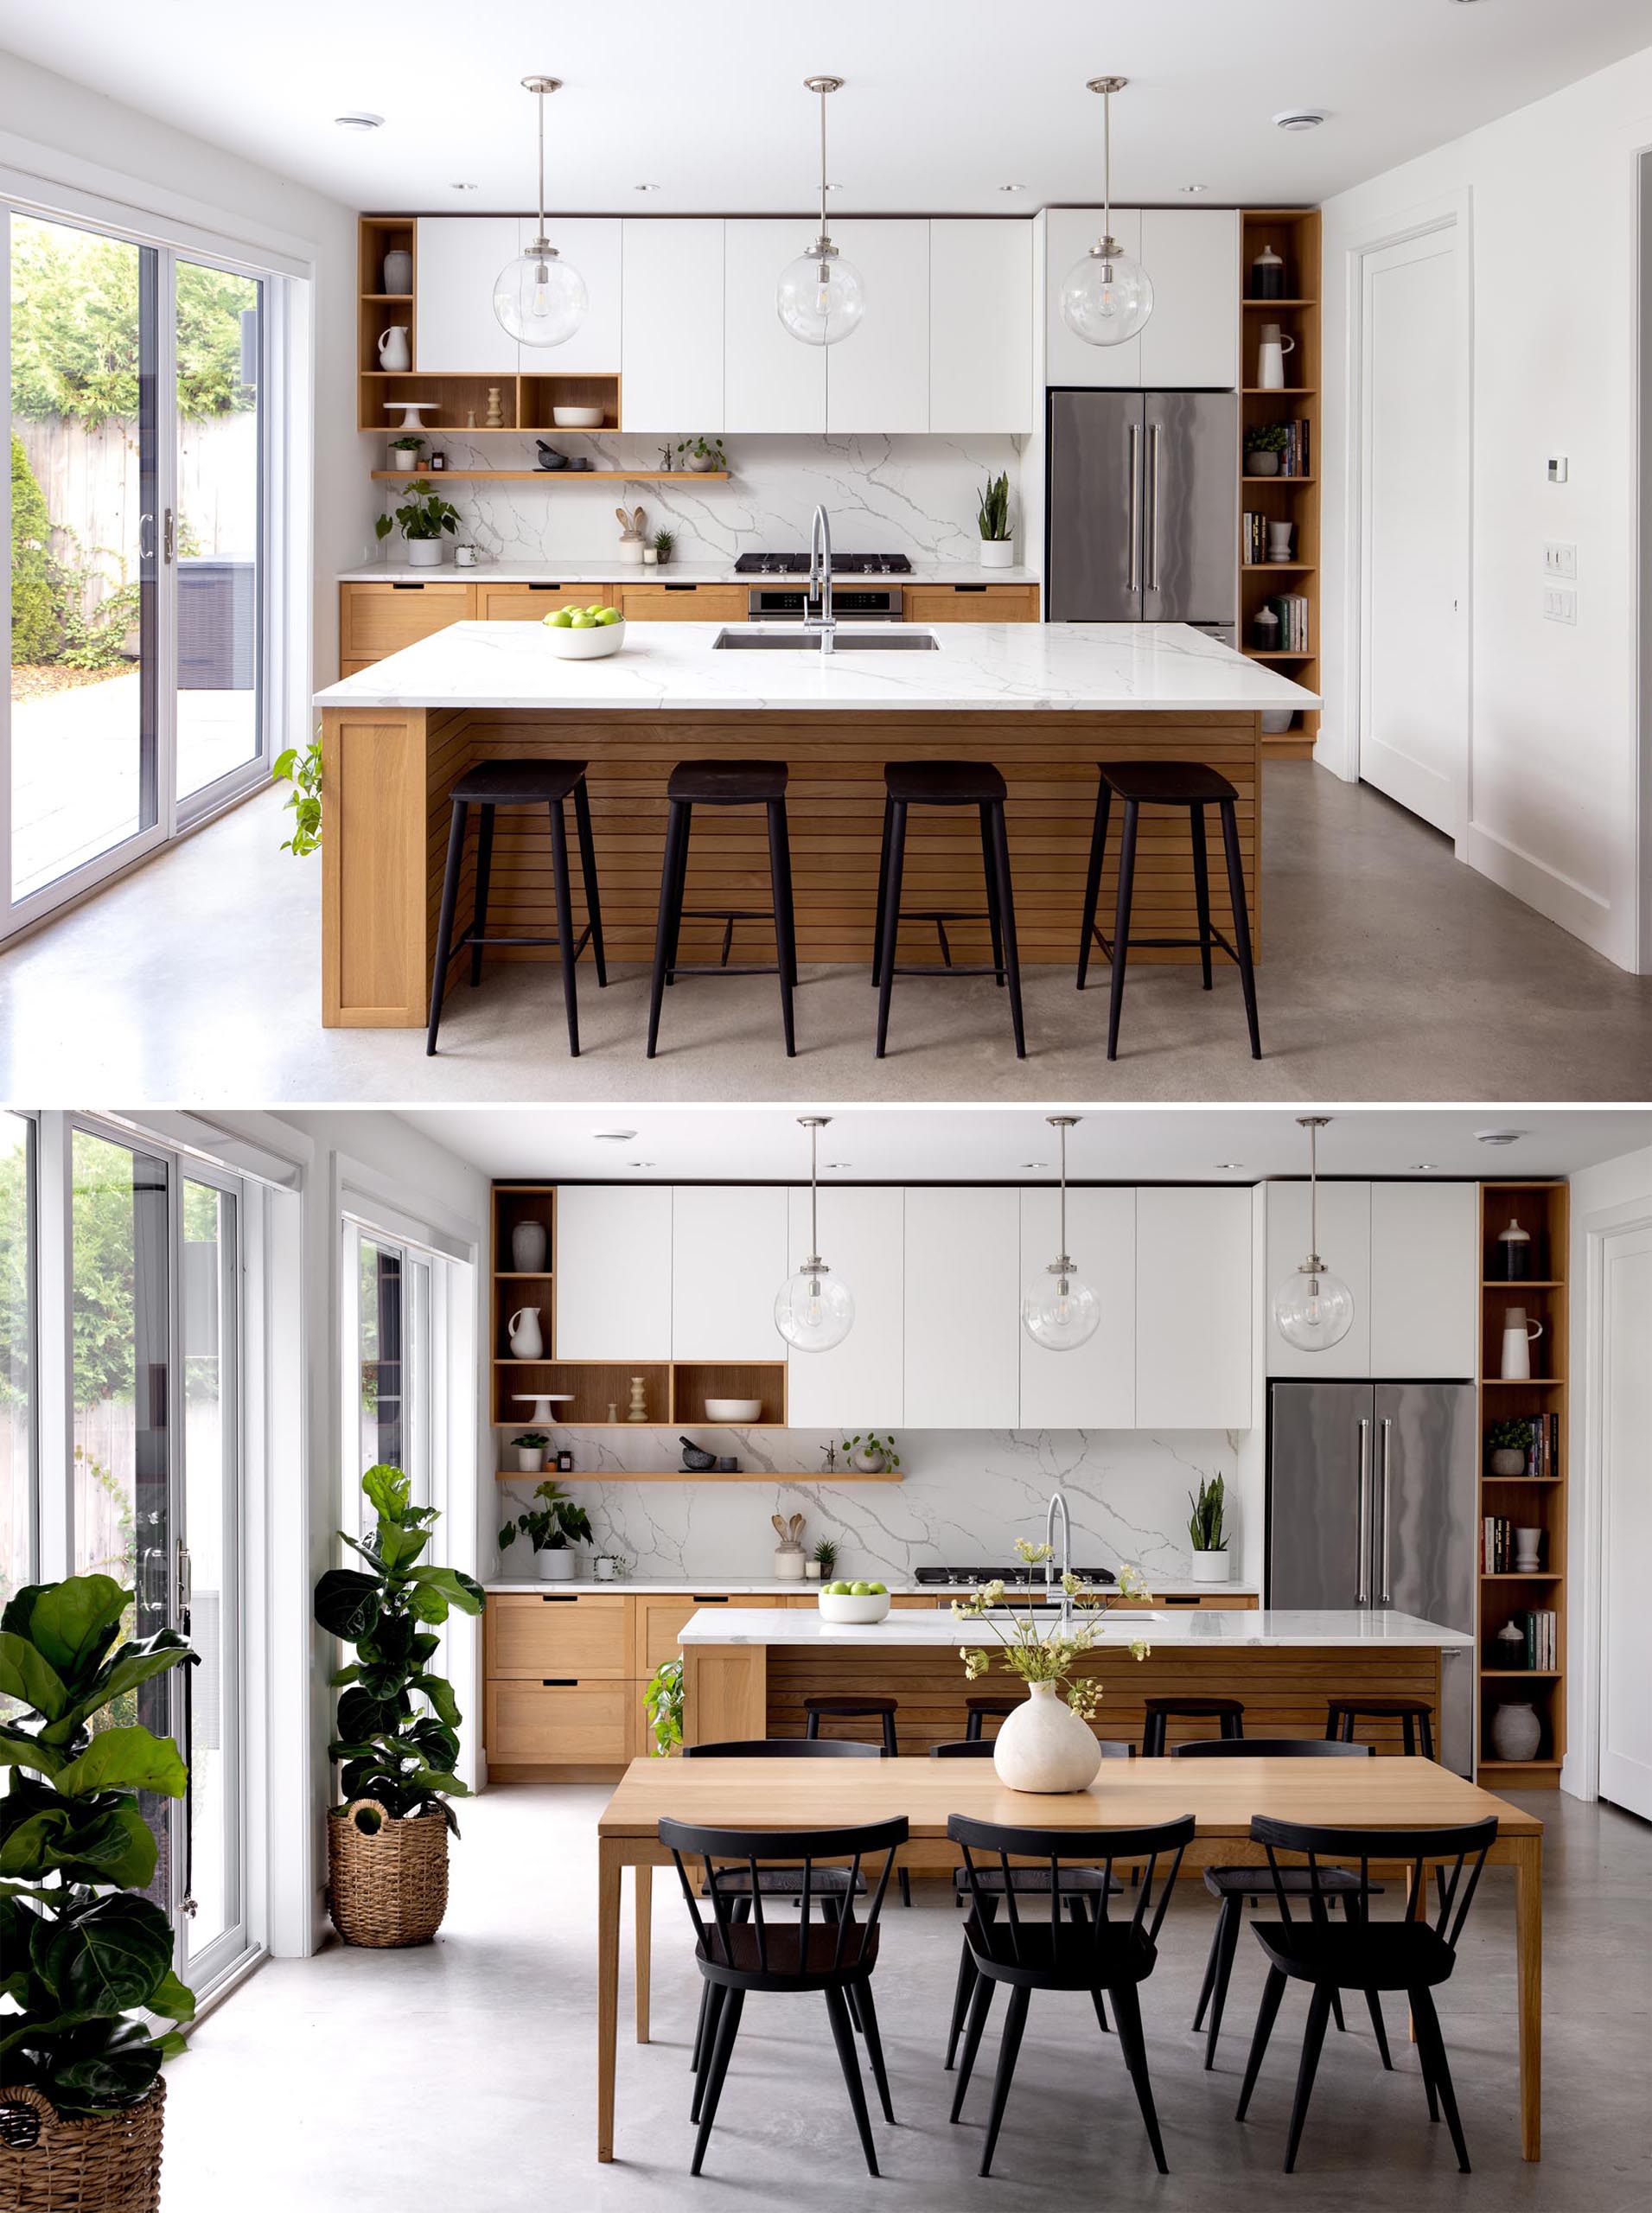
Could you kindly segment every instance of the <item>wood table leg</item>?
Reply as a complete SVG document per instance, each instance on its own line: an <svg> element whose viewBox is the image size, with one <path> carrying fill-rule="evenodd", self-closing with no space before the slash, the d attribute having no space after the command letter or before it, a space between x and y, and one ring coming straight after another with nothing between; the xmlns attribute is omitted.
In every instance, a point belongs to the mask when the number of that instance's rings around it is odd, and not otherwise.
<svg viewBox="0 0 1652 2213"><path fill-rule="evenodd" d="M1518 1988L1520 2088L1522 2159L1534 2163L1540 2159L1541 2055L1541 1897L1542 1841L1540 1836L1515 1840L1516 1936Z"/></svg>
<svg viewBox="0 0 1652 2213"><path fill-rule="evenodd" d="M622 1846L617 1840L604 1838L599 1840L597 1998L597 2157L600 2163L613 2160L620 1940Z"/></svg>
<svg viewBox="0 0 1652 2213"><path fill-rule="evenodd" d="M652 1865L640 1864L635 1868L635 2039L641 2045L650 2041L652 1903Z"/></svg>

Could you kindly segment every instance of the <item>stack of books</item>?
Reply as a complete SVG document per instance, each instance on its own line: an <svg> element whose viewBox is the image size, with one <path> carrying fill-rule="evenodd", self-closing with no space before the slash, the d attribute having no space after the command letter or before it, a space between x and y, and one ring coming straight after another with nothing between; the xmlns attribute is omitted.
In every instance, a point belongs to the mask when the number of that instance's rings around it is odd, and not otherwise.
<svg viewBox="0 0 1652 2213"><path fill-rule="evenodd" d="M1505 1515L1488 1515L1482 1518L1481 1572L1490 1574L1508 1573L1513 1571L1515 1550L1514 1529L1515 1525L1512 1518Z"/></svg>
<svg viewBox="0 0 1652 2213"><path fill-rule="evenodd" d="M1551 1610L1528 1610L1511 1616L1512 1623L1522 1631L1524 1638L1524 1659L1520 1664L1534 1671L1558 1671L1558 1616Z"/></svg>
<svg viewBox="0 0 1652 2213"><path fill-rule="evenodd" d="M1280 456L1279 475L1288 477L1307 476L1312 472L1310 450L1310 425L1305 420L1293 419L1285 424L1286 443Z"/></svg>
<svg viewBox="0 0 1652 2213"><path fill-rule="evenodd" d="M1547 1477L1560 1475L1560 1413L1555 1410L1548 1413L1518 1418L1520 1426L1529 1432L1529 1442L1525 1446L1527 1459L1525 1476Z"/></svg>
<svg viewBox="0 0 1652 2213"><path fill-rule="evenodd" d="M1306 654L1311 651L1309 632L1309 602L1304 595L1294 593L1273 595L1266 603L1278 618L1279 625L1277 652Z"/></svg>

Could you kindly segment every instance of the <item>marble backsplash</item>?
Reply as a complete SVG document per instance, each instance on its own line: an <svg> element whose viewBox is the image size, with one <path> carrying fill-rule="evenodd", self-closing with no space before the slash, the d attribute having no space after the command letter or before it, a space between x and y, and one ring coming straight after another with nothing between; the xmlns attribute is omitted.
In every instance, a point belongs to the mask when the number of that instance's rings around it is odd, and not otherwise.
<svg viewBox="0 0 1652 2213"><path fill-rule="evenodd" d="M1020 453L1011 437L730 437L728 441L730 479L708 482L681 471L668 482L627 484L552 473L539 482L488 484L454 478L443 490L462 516L464 530L486 559L560 562L615 558L619 538L616 507L644 505L650 532L667 527L676 534L676 562L727 562L744 552L807 550L813 507L826 505L838 552L905 553L916 563L975 562L978 558L977 494L989 476L1007 472L1020 552L1025 545L1017 494ZM664 437L551 434L547 442L599 469L659 468ZM453 469L532 467L536 457L533 440L466 442L463 432L437 428L430 434ZM386 513L400 499L399 487L386 484Z"/></svg>
<svg viewBox="0 0 1652 2213"><path fill-rule="evenodd" d="M1262 1513L1255 1433L1096 1432L899 1432L904 1480L898 1484L841 1484L785 1471L820 1465L825 1445L843 1441L839 1432L695 1431L695 1441L749 1468L774 1468L775 1483L601 1483L602 1466L657 1467L677 1457L676 1439L651 1431L558 1430L576 1457L577 1496L590 1515L597 1550L622 1555L636 1578L763 1578L772 1573L772 1513L806 1515L805 1547L829 1536L839 1547L839 1574L909 1581L918 1566L996 1564L1011 1559L1016 1538L1042 1539L1049 1495L1059 1486L1069 1504L1074 1563L1089 1566L1139 1566L1148 1578L1188 1576L1188 1493L1217 1472L1225 1478L1234 1577L1258 1574ZM527 1503L536 1477L496 1484L498 1512L482 1558L488 1559L498 1525ZM506 1571L519 1574L520 1556L513 1547Z"/></svg>

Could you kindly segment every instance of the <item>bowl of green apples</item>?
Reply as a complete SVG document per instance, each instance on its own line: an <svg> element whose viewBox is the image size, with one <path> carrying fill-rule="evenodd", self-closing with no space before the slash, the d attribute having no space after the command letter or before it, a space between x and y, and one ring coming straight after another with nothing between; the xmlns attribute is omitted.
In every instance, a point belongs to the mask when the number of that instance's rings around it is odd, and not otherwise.
<svg viewBox="0 0 1652 2213"><path fill-rule="evenodd" d="M817 1598L820 1617L832 1623L850 1625L872 1625L883 1621L890 1610L890 1598L886 1586L878 1580L839 1580L823 1585Z"/></svg>
<svg viewBox="0 0 1652 2213"><path fill-rule="evenodd" d="M573 660L603 658L617 653L622 646L626 625L620 610L600 603L584 607L571 606L556 609L542 618L554 655Z"/></svg>

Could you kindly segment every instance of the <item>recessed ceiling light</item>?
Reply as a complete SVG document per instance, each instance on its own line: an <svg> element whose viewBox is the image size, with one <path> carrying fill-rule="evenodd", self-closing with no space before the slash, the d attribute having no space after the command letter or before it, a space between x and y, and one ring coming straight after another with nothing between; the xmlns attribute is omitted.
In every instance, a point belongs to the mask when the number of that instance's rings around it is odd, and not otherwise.
<svg viewBox="0 0 1652 2213"><path fill-rule="evenodd" d="M1310 109L1282 111L1275 114L1272 119L1276 126L1287 131L1298 132L1310 131L1321 125L1325 119L1324 112Z"/></svg>
<svg viewBox="0 0 1652 2213"><path fill-rule="evenodd" d="M1209 186L1202 183L1188 183L1177 188L1184 195L1202 195L1209 191Z"/></svg>
<svg viewBox="0 0 1652 2213"><path fill-rule="evenodd" d="M852 1163L846 1160L840 1161L830 1161L822 1164L826 1169L839 1170L847 1169L852 1166Z"/></svg>
<svg viewBox="0 0 1652 2213"><path fill-rule="evenodd" d="M1409 1172L1438 1172L1438 1164L1429 1163L1415 1163L1411 1164Z"/></svg>
<svg viewBox="0 0 1652 2213"><path fill-rule="evenodd" d="M663 189L660 184L654 182L639 182L634 186L633 189L639 194L648 194L656 193Z"/></svg>
<svg viewBox="0 0 1652 2213"><path fill-rule="evenodd" d="M1044 1161L1029 1161L1019 1164L1020 1169L1026 1170L1048 1169L1049 1164Z"/></svg>
<svg viewBox="0 0 1652 2213"><path fill-rule="evenodd" d="M367 112L357 112L340 115L334 118L336 126L355 131L366 131L381 128L386 119L380 115Z"/></svg>
<svg viewBox="0 0 1652 2213"><path fill-rule="evenodd" d="M1477 1140L1486 1145L1501 1147L1508 1145L1519 1141L1527 1133L1523 1131L1507 1129L1490 1129L1476 1132Z"/></svg>
<svg viewBox="0 0 1652 2213"><path fill-rule="evenodd" d="M1000 183L997 188L1000 193L1010 194L1025 191L1028 188L1023 183L1014 182Z"/></svg>
<svg viewBox="0 0 1652 2213"><path fill-rule="evenodd" d="M462 193L475 192L480 188L475 182L452 182L450 186L450 190Z"/></svg>
<svg viewBox="0 0 1652 2213"><path fill-rule="evenodd" d="M1236 1170L1243 1168L1245 1164L1242 1161L1234 1160L1230 1161L1221 1161L1214 1164L1214 1167L1217 1171L1230 1170Z"/></svg>
<svg viewBox="0 0 1652 2213"><path fill-rule="evenodd" d="M633 1160L627 1164L635 1169L651 1169L657 1165L655 1162L644 1160Z"/></svg>
<svg viewBox="0 0 1652 2213"><path fill-rule="evenodd" d="M595 1140L601 1142L628 1142L634 1140L637 1134L635 1129L621 1129L597 1132L594 1133Z"/></svg>

